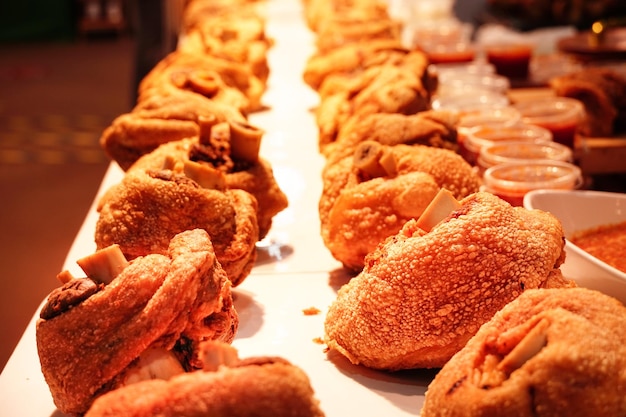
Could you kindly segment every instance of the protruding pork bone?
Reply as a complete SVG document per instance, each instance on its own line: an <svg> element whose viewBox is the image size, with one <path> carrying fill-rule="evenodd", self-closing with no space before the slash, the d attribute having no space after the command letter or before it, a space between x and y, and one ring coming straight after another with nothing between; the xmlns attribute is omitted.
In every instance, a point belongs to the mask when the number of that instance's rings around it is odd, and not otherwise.
<svg viewBox="0 0 626 417"><path fill-rule="evenodd" d="M353 159L354 166L370 178L383 177L387 176L392 177L397 174L396 162L392 153L386 151L384 146L375 141L362 141L356 148L354 152Z"/></svg>
<svg viewBox="0 0 626 417"><path fill-rule="evenodd" d="M434 197L417 221L417 225L424 231L429 232L438 224L449 216L453 211L458 209L461 205L456 199L451 192L446 189L442 188Z"/></svg>
<svg viewBox="0 0 626 417"><path fill-rule="evenodd" d="M213 372L218 370L220 366L231 367L239 363L238 351L233 347L227 344L218 342L210 342L208 341L202 344L202 349L201 353L203 364L203 371Z"/></svg>
<svg viewBox="0 0 626 417"><path fill-rule="evenodd" d="M231 152L231 157L236 160L241 160L251 162L257 162L259 158L259 152L264 131L249 124L234 120L229 121L230 128Z"/></svg>
<svg viewBox="0 0 626 417"><path fill-rule="evenodd" d="M550 325L549 321L545 319L541 319L527 334L504 358L497 368L508 374L512 373L515 370L520 368L529 360L540 352L547 345L547 330Z"/></svg>
<svg viewBox="0 0 626 417"><path fill-rule="evenodd" d="M167 380L174 376L185 372L184 368L172 352L162 348L150 348L142 353L128 371L123 381L124 386L146 380L152 380L156 379Z"/></svg>
<svg viewBox="0 0 626 417"><path fill-rule="evenodd" d="M186 83L186 87L197 93L207 97L213 97L218 92L221 81L219 74L214 71L192 71L187 76Z"/></svg>
<svg viewBox="0 0 626 417"><path fill-rule="evenodd" d="M60 284L65 284L69 282L75 278L69 270L64 270L57 274L56 278L62 283Z"/></svg>
<svg viewBox="0 0 626 417"><path fill-rule="evenodd" d="M185 161L183 171L185 176L191 179L203 188L210 189L222 190L226 189L226 179L224 173L206 164L193 161Z"/></svg>
<svg viewBox="0 0 626 417"><path fill-rule="evenodd" d="M163 161L163 164L162 169L174 171L176 171L177 167L177 165L181 162L178 160L170 155L166 155Z"/></svg>
<svg viewBox="0 0 626 417"><path fill-rule="evenodd" d="M110 283L115 277L121 273L128 264L128 262L118 245L114 244L105 248L101 249L90 255L78 260L77 263L82 269L88 277L97 282L105 284Z"/></svg>
<svg viewBox="0 0 626 417"><path fill-rule="evenodd" d="M213 126L218 123L217 117L214 115L201 115L198 117L199 133L199 143L206 145L210 145L211 141L211 134Z"/></svg>

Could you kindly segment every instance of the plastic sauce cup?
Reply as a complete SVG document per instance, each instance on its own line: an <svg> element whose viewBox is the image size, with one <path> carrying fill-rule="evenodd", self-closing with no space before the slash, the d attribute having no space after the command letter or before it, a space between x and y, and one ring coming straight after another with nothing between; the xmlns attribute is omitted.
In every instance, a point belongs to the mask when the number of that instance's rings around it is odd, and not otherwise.
<svg viewBox="0 0 626 417"><path fill-rule="evenodd" d="M433 65L428 70L432 70L437 77L444 77L448 74L462 73L463 74L478 74L487 75L495 73L495 67L492 65L482 60L475 60L470 62L456 63L444 63Z"/></svg>
<svg viewBox="0 0 626 417"><path fill-rule="evenodd" d="M510 83L509 79L497 74L474 74L454 72L445 73L438 75L438 85L437 94L441 96L448 96L467 92L471 94L475 92L492 92L498 94L506 95L510 88Z"/></svg>
<svg viewBox="0 0 626 417"><path fill-rule="evenodd" d="M471 165L476 165L479 154L482 148L496 143L507 141L517 141L537 143L552 141L552 135L550 131L539 126L531 125L521 123L510 126L477 126L469 130L468 134L464 141L464 146L459 148L461 154Z"/></svg>
<svg viewBox="0 0 626 417"><path fill-rule="evenodd" d="M437 96L432 100L431 107L436 110L446 110L459 112L459 114L467 112L476 111L480 109L498 107L506 107L511 103L505 94L486 91L474 92L461 92L444 96Z"/></svg>
<svg viewBox="0 0 626 417"><path fill-rule="evenodd" d="M534 100L526 100L518 102L513 105L522 115L523 122L543 127L551 131L553 136L554 141L565 145L574 149L576 133L585 116L584 107L582 103L575 99L563 97L548 97Z"/></svg>
<svg viewBox="0 0 626 417"><path fill-rule="evenodd" d="M566 162L573 162L573 152L569 147L552 141L539 143L519 141L506 141L489 145L482 148L479 154L477 162L478 170L481 176L485 170L493 166L510 163L519 162L526 162L540 160L552 160Z"/></svg>
<svg viewBox="0 0 626 417"><path fill-rule="evenodd" d="M534 45L521 43L504 43L485 46L485 54L488 62L495 66L497 73L506 77L514 79L523 79L528 78L529 74L530 63L533 53Z"/></svg>
<svg viewBox="0 0 626 417"><path fill-rule="evenodd" d="M457 129L460 135L467 136L472 128L479 126L508 127L521 123L522 119L518 110L510 106L504 107L487 107L461 112L459 114L459 121L457 125Z"/></svg>
<svg viewBox="0 0 626 417"><path fill-rule="evenodd" d="M427 46L422 46L422 49L428 57L431 64L440 64L467 63L473 61L475 57L475 48L471 43L459 41L461 42L456 42L444 43Z"/></svg>
<svg viewBox="0 0 626 417"><path fill-rule="evenodd" d="M471 129L478 126L490 126L495 128L508 127L521 123L521 114L511 106L505 107L488 107L462 112L459 113L459 121L457 125L457 141L459 146L463 147L467 137Z"/></svg>
<svg viewBox="0 0 626 417"><path fill-rule="evenodd" d="M492 144L482 148L478 160L485 168L505 163L529 161L541 159L546 160L554 160L566 162L573 162L573 153L570 148L558 143L552 141L548 142L537 143L518 141L504 141L504 142Z"/></svg>
<svg viewBox="0 0 626 417"><path fill-rule="evenodd" d="M582 183L582 173L579 167L568 162L548 160L537 160L531 161L510 163L498 165L488 168L483 174L483 190L493 193L514 206L522 206L524 195L532 190L545 189L553 189L572 190L580 187Z"/></svg>

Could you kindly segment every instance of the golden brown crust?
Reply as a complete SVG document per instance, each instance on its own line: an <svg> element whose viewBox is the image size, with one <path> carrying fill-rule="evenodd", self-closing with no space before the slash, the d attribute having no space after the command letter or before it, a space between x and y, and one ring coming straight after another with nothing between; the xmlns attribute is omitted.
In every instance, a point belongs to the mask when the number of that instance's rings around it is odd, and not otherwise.
<svg viewBox="0 0 626 417"><path fill-rule="evenodd" d="M233 307L229 281L217 261L208 234L198 229L182 233L173 238L165 255L151 255L135 259L109 284L77 305L49 320L41 319L37 321L36 330L37 347L42 370L57 407L64 413L79 414L86 412L95 397L116 385L115 379L124 373L142 353L153 347L171 350L183 339L188 352L178 352L187 360L190 367L198 367L197 348L200 341L213 339L228 342L232 341L238 325L237 315Z"/></svg>
<svg viewBox="0 0 626 417"><path fill-rule="evenodd" d="M385 64L366 69L361 73L354 75L352 82L344 84L346 88L324 96L315 112L316 121L319 132L319 146L322 151L326 145L335 141L343 126L353 117L363 117L378 113L389 113L412 114L426 110L430 108L430 92L424 82L423 75L427 66L424 65L421 72L408 66Z"/></svg>
<svg viewBox="0 0 626 417"><path fill-rule="evenodd" d="M184 33L195 28L203 26L206 21L216 18L224 18L228 19L234 16L242 15L243 16L255 15L258 13L257 4L257 0L186 0L182 11L181 30Z"/></svg>
<svg viewBox="0 0 626 417"><path fill-rule="evenodd" d="M321 31L326 23L334 18L341 17L349 21L372 21L385 20L389 19L386 3L380 1L362 0L305 0L305 18L309 28L316 32Z"/></svg>
<svg viewBox="0 0 626 417"><path fill-rule="evenodd" d="M482 416L617 416L626 414L626 372L626 308L616 300L598 292L581 288L571 289L529 290L506 306L481 328L465 347L446 364L429 386L421 416L426 417Z"/></svg>
<svg viewBox="0 0 626 417"><path fill-rule="evenodd" d="M344 158L352 154L359 143L366 140L375 141L384 145L395 145L400 144L413 145L417 144L453 150L457 150L457 128L458 118L449 112L433 110L429 110L410 115L391 113L378 113L369 115L362 118L352 118L342 127L336 140L323 148L323 153L329 164Z"/></svg>
<svg viewBox="0 0 626 417"><path fill-rule="evenodd" d="M265 35L265 20L247 3L241 3L238 8L223 7L217 8L204 2L204 10L199 10L196 6L194 11L187 9L185 13L185 26L177 49L187 53L208 55L234 62L246 63L254 75L265 84L269 75L269 69L267 61L267 53L273 42ZM211 6L211 13L206 9Z"/></svg>
<svg viewBox="0 0 626 417"><path fill-rule="evenodd" d="M213 119L217 122L234 121L245 121L244 116L235 108L184 90L164 89L140 101L131 112L118 116L103 132L100 139L100 144L110 158L117 162L123 170L127 170L139 157L152 151L162 144L169 142L199 135L201 118Z"/></svg>
<svg viewBox="0 0 626 417"><path fill-rule="evenodd" d="M348 17L338 15L329 19L327 18L316 33L315 45L318 52L322 54L332 51L343 46L350 45L357 43L367 43L382 40L401 42L402 23L391 19L355 19Z"/></svg>
<svg viewBox="0 0 626 417"><path fill-rule="evenodd" d="M402 59L407 53L407 51L398 40L374 40L376 41L358 43L342 46L332 50L322 53L318 51L307 60L303 74L303 79L309 86L315 90L319 90L324 81L327 77L339 74L353 74L363 70L373 65L379 65L388 61L395 62Z"/></svg>
<svg viewBox="0 0 626 417"><path fill-rule="evenodd" d="M166 253L171 238L182 231L199 228L207 231L211 237L217 258L234 285L241 283L249 273L256 258L256 243L258 239L258 229L256 216L257 208L256 200L248 193L242 190L217 190L201 188L198 184L182 175L176 174L169 170L151 171L137 170L126 174L121 182L111 187L98 203L99 218L96 225L95 238L98 249L117 243L128 259L153 253Z"/></svg>
<svg viewBox="0 0 626 417"><path fill-rule="evenodd" d="M232 61L210 55L189 53L176 50L158 62L156 66L142 79L138 89L140 101L163 88L173 88L187 90L219 101L218 93L230 90L230 94L234 96L234 89L242 94L237 102L224 102L233 106L245 114L261 108L261 97L265 90L265 84L253 74L251 70L246 64Z"/></svg>
<svg viewBox="0 0 626 417"><path fill-rule="evenodd" d="M175 416L249 417L254 416L324 417L307 376L301 369L285 361L265 361L260 363L229 368L222 368L215 372L207 372L199 371L174 377L168 381L156 380L142 382L112 392L98 399L85 417L126 416L124 417Z"/></svg>
<svg viewBox="0 0 626 417"><path fill-rule="evenodd" d="M270 163L262 157L251 163L235 163L242 166L225 172L226 186L233 190L243 190L251 194L257 200L257 222L259 230L259 239L265 237L271 227L273 217L288 206L288 199L276 181ZM158 169L162 167L166 156L178 161L189 161L192 149L200 143L198 136L164 144L152 152L140 158L133 166L129 168L129 172L136 170Z"/></svg>
<svg viewBox="0 0 626 417"><path fill-rule="evenodd" d="M444 365L494 313L527 289L574 285L564 279L558 269L564 258L564 238L560 222L548 213L515 208L492 194L479 192L463 199L461 208L452 213L450 217L426 234L411 219L400 231L366 257L364 270L340 290L326 317L325 324L325 340L330 348L338 350L353 362L380 369L431 368Z"/></svg>
<svg viewBox="0 0 626 417"><path fill-rule="evenodd" d="M319 210L321 233L325 244L335 258L343 263L345 267L357 271L363 268L365 256L388 237L398 232L406 220L418 218L441 188L446 188L458 199L478 191L480 183L479 177L465 160L453 151L418 145L396 145L394 146L381 146L384 152L388 152L394 160L397 171L394 175L375 178L368 177L355 166L353 157L348 156L335 163L328 163L323 172L323 188L319 203Z"/></svg>
<svg viewBox="0 0 626 417"><path fill-rule="evenodd" d="M359 271L363 268L365 256L373 250L388 237L398 232L406 221L418 217L438 192L440 188L429 174L421 172L411 172L392 178L377 178L341 189L341 191L332 202L322 224L321 233L326 246L334 257L350 270ZM320 201L322 208L330 202Z"/></svg>

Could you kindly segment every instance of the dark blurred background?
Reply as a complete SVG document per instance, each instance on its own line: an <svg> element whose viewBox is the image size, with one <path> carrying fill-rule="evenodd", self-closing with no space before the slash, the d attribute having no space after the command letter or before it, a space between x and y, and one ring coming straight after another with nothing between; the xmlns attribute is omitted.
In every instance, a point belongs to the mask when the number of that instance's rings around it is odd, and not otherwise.
<svg viewBox="0 0 626 417"><path fill-rule="evenodd" d="M97 2L61 0L26 0L22 1L3 1L0 5L0 196L0 332L2 336L0 348L0 369L4 366L30 319L50 290L58 286L55 276L61 269L70 246L88 210L109 162L97 143L101 133L113 118L131 109L136 65L135 45L137 37L132 22L130 5L125 1Z"/></svg>

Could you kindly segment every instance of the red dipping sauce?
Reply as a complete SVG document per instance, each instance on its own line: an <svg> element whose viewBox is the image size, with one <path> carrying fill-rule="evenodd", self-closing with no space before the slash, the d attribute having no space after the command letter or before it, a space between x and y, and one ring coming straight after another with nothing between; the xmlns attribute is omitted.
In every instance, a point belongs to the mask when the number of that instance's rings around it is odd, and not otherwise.
<svg viewBox="0 0 626 417"><path fill-rule="evenodd" d="M532 161L505 163L488 168L483 175L483 189L496 195L514 206L522 206L525 194L533 190L544 189L557 189L572 190L578 188L582 181L582 172L577 166L570 163L561 161L539 160Z"/></svg>
<svg viewBox="0 0 626 417"><path fill-rule="evenodd" d="M492 64L495 68L497 73L506 77L516 79L523 79L528 78L529 73L530 61L532 56L533 50L532 46L527 44L499 44L495 45L490 45L486 46L485 51L488 62Z"/></svg>
<svg viewBox="0 0 626 417"><path fill-rule="evenodd" d="M575 143L576 133L580 124L584 118L584 107L581 102L575 99L563 97L546 97L539 99L527 100L518 102L513 105L521 114L522 118L525 123L532 124L546 128L552 132L553 140L571 148L575 148Z"/></svg>
<svg viewBox="0 0 626 417"><path fill-rule="evenodd" d="M578 120L570 120L566 123L555 124L545 123L544 122L543 126L552 132L553 140L558 143L563 144L571 148L574 148L575 137L578 126Z"/></svg>
<svg viewBox="0 0 626 417"><path fill-rule="evenodd" d="M463 63L474 61L475 56L475 50L471 45L464 43L451 43L449 44L442 44L424 48L431 64L440 64Z"/></svg>

